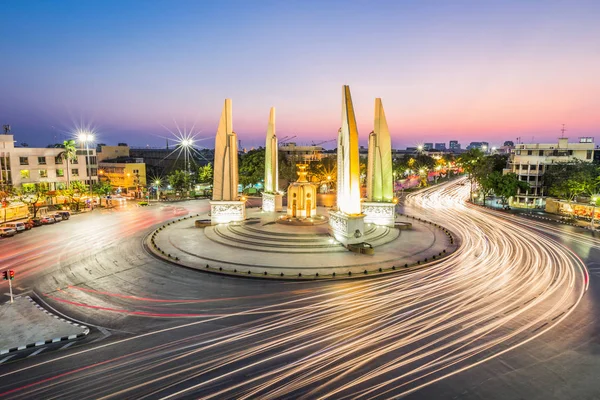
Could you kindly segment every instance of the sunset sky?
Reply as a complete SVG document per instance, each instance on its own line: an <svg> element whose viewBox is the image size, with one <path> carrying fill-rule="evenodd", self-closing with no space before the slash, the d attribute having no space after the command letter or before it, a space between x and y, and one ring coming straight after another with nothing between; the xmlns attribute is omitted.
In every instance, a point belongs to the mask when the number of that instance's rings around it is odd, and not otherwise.
<svg viewBox="0 0 600 400"><path fill-rule="evenodd" d="M63 140L80 124L95 126L100 143L126 142L134 146L162 146L172 130L194 127L201 145L212 147L224 98L233 98L233 126L244 148L262 144L271 106L277 107L277 136L296 135L299 144L335 139L340 124L342 84L350 85L363 145L372 129L375 97L382 98L395 148L457 139L465 146L471 141L484 140L496 144L521 137L524 142L555 141L564 122L572 142L579 136L595 136L600 143L600 1L175 1L18 1L0 0L0 46L2 58L0 69L0 124L11 124L16 140L36 147Z"/></svg>

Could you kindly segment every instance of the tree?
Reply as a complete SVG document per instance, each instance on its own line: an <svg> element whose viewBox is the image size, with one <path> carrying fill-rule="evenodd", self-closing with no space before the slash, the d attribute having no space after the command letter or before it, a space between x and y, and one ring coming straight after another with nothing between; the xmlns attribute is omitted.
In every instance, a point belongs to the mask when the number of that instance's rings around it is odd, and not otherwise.
<svg viewBox="0 0 600 400"><path fill-rule="evenodd" d="M176 170L167 176L168 181L172 188L176 190L183 190L189 187L189 183L190 179L189 175L186 171L180 170Z"/></svg>
<svg viewBox="0 0 600 400"><path fill-rule="evenodd" d="M212 183L214 175L214 173L213 168L211 163L209 163L204 166L199 167L198 174L198 179L199 183Z"/></svg>
<svg viewBox="0 0 600 400"><path fill-rule="evenodd" d="M37 215L37 213L44 203L46 196L48 192L48 188L47 184L43 183L37 184L24 184L21 188L17 189L16 194L20 201L27 205L31 211L34 219Z"/></svg>
<svg viewBox="0 0 600 400"><path fill-rule="evenodd" d="M106 196L112 193L112 187L110 183L105 181L103 182L99 182L94 184L92 188L93 193L98 195L101 196Z"/></svg>
<svg viewBox="0 0 600 400"><path fill-rule="evenodd" d="M515 197L520 190L524 192L530 189L529 183L519 180L518 176L513 173L507 173L509 174L500 175L500 178L496 181L494 189L494 193L502 199L502 203L505 204L510 197Z"/></svg>
<svg viewBox="0 0 600 400"><path fill-rule="evenodd" d="M88 186L81 181L73 181L68 188L62 191L61 194L69 199L68 203L69 203L70 207L77 211L79 211L81 204L81 197L88 192Z"/></svg>
<svg viewBox="0 0 600 400"><path fill-rule="evenodd" d="M571 202L578 196L583 194L590 195L595 193L599 184L599 175L598 166L594 164L578 160L578 161L566 163L557 163L549 166L544 175L544 185L548 194L560 198L565 199Z"/></svg>
<svg viewBox="0 0 600 400"><path fill-rule="evenodd" d="M58 157L64 157L67 162L67 188L70 188L70 165L71 161L76 160L77 156L76 151L76 142L71 139L69 140L65 140L63 143L64 150L58 154Z"/></svg>
<svg viewBox="0 0 600 400"><path fill-rule="evenodd" d="M329 190L333 184L334 186L337 179L337 157L322 157L321 160L309 162L308 175L310 180L315 183L320 187L325 184L326 184Z"/></svg>
<svg viewBox="0 0 600 400"><path fill-rule="evenodd" d="M254 185L264 180L265 168L265 150L263 147L250 151L242 156L242 157L239 169L239 180L243 187Z"/></svg>

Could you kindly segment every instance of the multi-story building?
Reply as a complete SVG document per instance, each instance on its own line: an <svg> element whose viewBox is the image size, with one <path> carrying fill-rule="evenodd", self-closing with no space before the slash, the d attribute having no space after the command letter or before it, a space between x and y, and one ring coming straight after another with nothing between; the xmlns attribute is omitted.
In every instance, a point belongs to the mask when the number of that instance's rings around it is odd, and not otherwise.
<svg viewBox="0 0 600 400"><path fill-rule="evenodd" d="M467 146L467 150L475 149L479 149L483 151L487 151L490 149L489 144L488 142L472 142Z"/></svg>
<svg viewBox="0 0 600 400"><path fill-rule="evenodd" d="M67 171L69 181L82 181L88 185L97 182L97 162L95 149L89 149L86 156L86 148L76 150L76 158L68 163L69 172L67 169L67 162L63 154L65 148L57 147L38 148L28 147L14 147L14 136L9 134L0 135L0 152L2 173L0 185L17 188L25 185L40 184L46 184L49 191L59 190L67 187Z"/></svg>
<svg viewBox="0 0 600 400"><path fill-rule="evenodd" d="M103 181L108 181L115 192L119 193L123 192L129 194L134 193L136 197L141 198L147 183L146 166L143 159L130 157L129 148L126 144L122 143L117 146L113 146L99 145L98 150L99 168L99 175Z"/></svg>
<svg viewBox="0 0 600 400"><path fill-rule="evenodd" d="M279 152L285 154L286 157L291 160L295 160L297 162L302 162L319 161L324 156L325 150L324 148L318 145L314 145L300 146L293 142L289 142L279 146Z"/></svg>
<svg viewBox="0 0 600 400"><path fill-rule="evenodd" d="M449 147L450 151L456 152L454 151L459 151L461 150L461 146L459 142L456 140L451 140L449 143Z"/></svg>
<svg viewBox="0 0 600 400"><path fill-rule="evenodd" d="M190 152L190 158L188 161L189 166L185 166L183 150L177 147L173 148L169 147L163 148L151 148L147 147L141 148L134 148L129 148L129 156L135 158L139 158L143 159L146 166L147 171L150 176L163 177L176 170L184 170L187 168L195 170L199 167L207 165L209 163L213 163L214 157L214 150L210 149L201 149L193 148Z"/></svg>
<svg viewBox="0 0 600 400"><path fill-rule="evenodd" d="M423 150L427 151L429 150L433 150L434 148L434 147L433 143L424 143L423 146Z"/></svg>
<svg viewBox="0 0 600 400"><path fill-rule="evenodd" d="M595 146L593 142L593 138L580 138L579 143L569 143L567 138L559 138L558 143L546 144L516 144L514 149L509 156L508 167L504 169L504 173L514 173L519 176L520 180L529 182L530 190L524 192L520 192L511 200L511 204L520 207L526 207L539 208L545 206L546 196L544 192L543 179L544 174L548 167L554 163L565 162L572 162L576 160L580 160L586 162L593 162Z"/></svg>
<svg viewBox="0 0 600 400"><path fill-rule="evenodd" d="M434 148L435 150L440 151L446 151L446 144L444 143L435 143Z"/></svg>

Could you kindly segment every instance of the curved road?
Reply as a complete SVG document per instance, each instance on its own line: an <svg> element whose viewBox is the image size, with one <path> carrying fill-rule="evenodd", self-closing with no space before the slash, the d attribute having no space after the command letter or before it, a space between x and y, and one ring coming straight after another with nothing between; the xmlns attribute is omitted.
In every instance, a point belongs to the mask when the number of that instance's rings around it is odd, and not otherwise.
<svg viewBox="0 0 600 400"><path fill-rule="evenodd" d="M434 398L514 398L495 383L500 369L506 379L505 357L535 352L534 346L575 321L582 324L579 303L594 300L585 295L589 280L583 261L560 241L578 243L577 251L598 245L598 241L575 231L566 233L564 227L541 228L532 221L463 204L466 187L452 182L408 197L406 211L446 225L462 239L461 249L435 265L417 272L362 280L312 283L283 283L222 277L176 267L151 258L140 243L152 226L174 217L173 210L151 207L78 216L54 227L44 227L1 243L4 265L15 265L22 291L34 289L40 300L61 313L98 328L92 337L66 350L43 353L38 356L0 365L0 397L17 398L300 398L390 398L404 395ZM206 211L206 201L179 203L193 213ZM503 389L510 389L516 379L500 382ZM597 395L598 389L583 394Z"/></svg>

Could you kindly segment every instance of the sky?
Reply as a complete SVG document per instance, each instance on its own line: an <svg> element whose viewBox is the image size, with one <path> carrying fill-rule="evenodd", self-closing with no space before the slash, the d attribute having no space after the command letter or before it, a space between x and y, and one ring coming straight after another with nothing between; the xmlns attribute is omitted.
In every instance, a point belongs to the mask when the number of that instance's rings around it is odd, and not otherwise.
<svg viewBox="0 0 600 400"><path fill-rule="evenodd" d="M294 136L298 144L321 143L331 149L340 126L342 85L350 85L362 145L373 128L374 98L382 97L394 148L458 139L465 146L471 141L486 141L496 145L520 137L523 142L555 142L563 123L572 142L581 136L600 136L600 1L512 1L350 1L238 1L118 0L54 1L0 0L0 55L0 124L10 124L16 141L42 147L71 137L78 127L93 127L98 142L109 144L125 142L132 146L161 146L179 130L194 133L197 146L214 147L214 138L225 97L233 101L233 127L244 148L264 143L270 107L276 107L278 138Z"/></svg>

